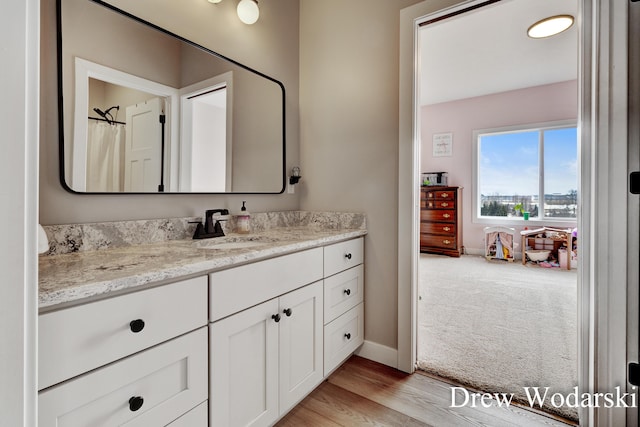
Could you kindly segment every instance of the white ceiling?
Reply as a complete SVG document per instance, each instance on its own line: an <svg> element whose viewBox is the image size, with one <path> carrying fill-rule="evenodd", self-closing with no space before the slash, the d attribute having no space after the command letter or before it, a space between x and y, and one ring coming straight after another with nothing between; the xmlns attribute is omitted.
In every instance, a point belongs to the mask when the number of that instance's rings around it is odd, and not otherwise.
<svg viewBox="0 0 640 427"><path fill-rule="evenodd" d="M577 15L577 0L502 0L497 3L422 27L419 38L421 79L420 83L421 105L425 105L552 83L576 79L578 64L578 41L576 24L563 33L544 39L531 39L525 34L531 24L552 15L563 14Z"/></svg>

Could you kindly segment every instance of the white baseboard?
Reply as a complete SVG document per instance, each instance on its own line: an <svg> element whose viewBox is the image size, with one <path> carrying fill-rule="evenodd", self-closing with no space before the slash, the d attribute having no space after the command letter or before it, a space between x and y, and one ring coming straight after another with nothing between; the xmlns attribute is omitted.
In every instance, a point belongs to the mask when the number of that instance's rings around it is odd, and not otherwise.
<svg viewBox="0 0 640 427"><path fill-rule="evenodd" d="M397 369L398 363L397 361L398 353L397 349L389 347L370 341L365 340L363 344L355 353L357 355L364 358L389 366Z"/></svg>
<svg viewBox="0 0 640 427"><path fill-rule="evenodd" d="M467 255L480 256L484 256L484 249L480 248L470 248L465 246L464 251L465 254Z"/></svg>

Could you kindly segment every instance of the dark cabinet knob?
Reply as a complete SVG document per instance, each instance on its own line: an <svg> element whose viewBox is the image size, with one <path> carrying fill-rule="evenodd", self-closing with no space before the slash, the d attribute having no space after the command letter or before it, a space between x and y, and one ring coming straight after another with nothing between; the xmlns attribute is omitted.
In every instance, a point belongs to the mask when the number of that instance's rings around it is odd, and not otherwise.
<svg viewBox="0 0 640 427"><path fill-rule="evenodd" d="M352 256L352 254L351 253L347 253L346 255L345 253L345 258L348 258L346 259L351 260Z"/></svg>
<svg viewBox="0 0 640 427"><path fill-rule="evenodd" d="M134 396L129 399L129 406L130 410L134 412L138 410L143 406L144 400L141 396Z"/></svg>
<svg viewBox="0 0 640 427"><path fill-rule="evenodd" d="M288 308L283 311L283 313L288 317L290 317L292 314L292 309L290 308Z"/></svg>
<svg viewBox="0 0 640 427"><path fill-rule="evenodd" d="M344 337L348 340L352 339L351 338L351 334L349 333L345 333Z"/></svg>
<svg viewBox="0 0 640 427"><path fill-rule="evenodd" d="M277 323L281 320L281 317L279 313L277 314L272 315L272 319Z"/></svg>
<svg viewBox="0 0 640 427"><path fill-rule="evenodd" d="M348 297L351 293L351 290L350 289L346 289L345 291L344 289L344 295L345 293Z"/></svg>
<svg viewBox="0 0 640 427"><path fill-rule="evenodd" d="M130 328L133 333L137 333L143 330L145 325L145 322L141 319L137 319L130 322Z"/></svg>

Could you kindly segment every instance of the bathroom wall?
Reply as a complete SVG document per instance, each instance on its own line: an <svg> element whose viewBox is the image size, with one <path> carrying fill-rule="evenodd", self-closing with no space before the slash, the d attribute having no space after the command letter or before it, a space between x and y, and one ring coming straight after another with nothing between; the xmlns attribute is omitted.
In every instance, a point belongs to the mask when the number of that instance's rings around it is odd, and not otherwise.
<svg viewBox="0 0 640 427"><path fill-rule="evenodd" d="M472 166L474 145L473 130L488 129L527 124L536 124L564 120L577 120L578 106L577 80L557 83L431 105L421 107L421 171L448 171L448 184L463 187L463 244L469 253L483 254L484 230L488 224L472 223L472 187L473 183ZM432 142L433 133L453 133L453 155L449 157L433 157ZM556 226L576 226L564 223ZM518 233L522 227L515 226Z"/></svg>
<svg viewBox="0 0 640 427"><path fill-rule="evenodd" d="M369 233L365 240L366 289L365 336L367 340L393 349L397 349L397 232L399 97L399 31L400 9L419 2L415 0L300 0L300 83L302 191L301 208L305 210L322 210L331 209L366 213Z"/></svg>
<svg viewBox="0 0 640 427"><path fill-rule="evenodd" d="M299 119L298 115L299 57L298 35L299 31L299 6L297 0L282 0L260 4L261 14L257 24L248 26L240 22L235 12L236 2L227 0L215 5L203 0L160 1L156 0L141 0L134 2L114 0L108 2L181 35L283 82L286 89L286 112L287 170L299 164ZM40 154L40 223L47 225L135 219L145 219L202 215L206 208L225 207L238 210L243 199L252 211L299 209L299 194L263 195L79 195L66 192L59 183L56 47L55 0L43 0L41 4L41 101ZM95 40L95 49L99 48L109 40Z"/></svg>

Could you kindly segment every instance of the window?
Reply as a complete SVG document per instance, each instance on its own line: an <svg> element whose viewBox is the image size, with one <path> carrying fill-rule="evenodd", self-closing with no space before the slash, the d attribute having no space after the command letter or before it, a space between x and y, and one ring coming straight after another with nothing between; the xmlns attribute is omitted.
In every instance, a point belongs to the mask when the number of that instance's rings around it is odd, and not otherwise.
<svg viewBox="0 0 640 427"><path fill-rule="evenodd" d="M477 151L476 194L477 218L509 217L557 222L568 219L575 220L577 207L577 129L574 125L514 129L503 131L481 131L475 133Z"/></svg>

